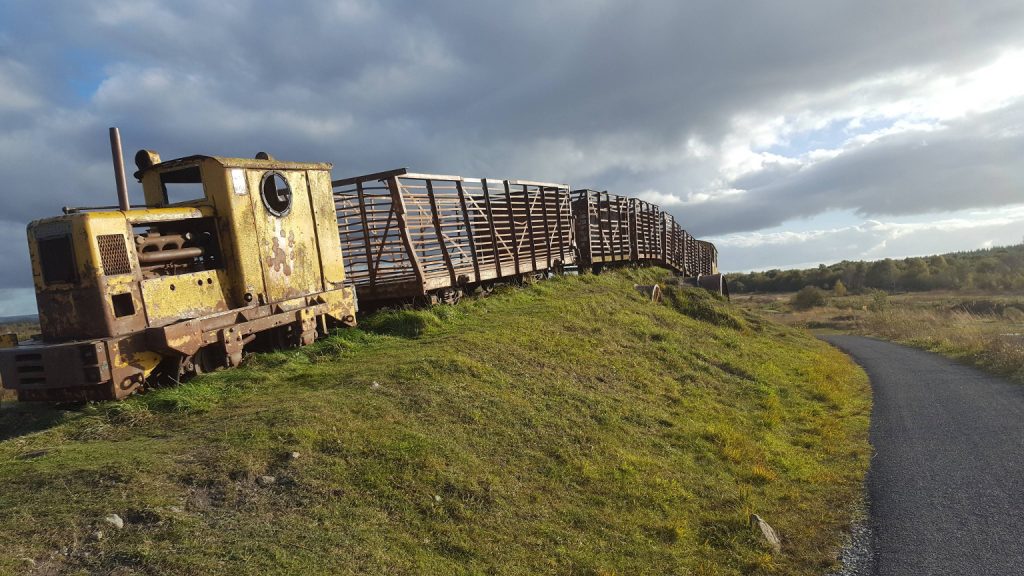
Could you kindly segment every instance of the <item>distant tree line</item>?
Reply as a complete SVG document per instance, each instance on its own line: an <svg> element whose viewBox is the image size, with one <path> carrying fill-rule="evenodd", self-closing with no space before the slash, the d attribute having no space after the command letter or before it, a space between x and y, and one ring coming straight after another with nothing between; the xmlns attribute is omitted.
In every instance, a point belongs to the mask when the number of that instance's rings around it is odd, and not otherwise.
<svg viewBox="0 0 1024 576"><path fill-rule="evenodd" d="M794 292L811 285L826 290L836 290L837 282L841 285L839 290L857 293L872 289L890 292L905 291L922 291L946 289L957 290L975 289L986 290L1024 290L1024 244L1019 245L898 260L888 259L870 262L864 261L845 261L829 266L822 264L816 268L799 270L773 270L729 275L730 292L739 293L762 292Z"/></svg>

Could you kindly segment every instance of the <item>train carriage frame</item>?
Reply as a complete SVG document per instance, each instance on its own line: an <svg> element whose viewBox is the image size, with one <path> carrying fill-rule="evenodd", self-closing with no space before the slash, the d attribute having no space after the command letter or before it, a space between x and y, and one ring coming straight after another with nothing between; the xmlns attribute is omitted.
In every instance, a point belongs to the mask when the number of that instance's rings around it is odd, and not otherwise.
<svg viewBox="0 0 1024 576"><path fill-rule="evenodd" d="M369 304L425 298L444 302L456 300L461 293L478 288L489 290L493 283L561 271L575 264L574 241L569 187L563 184L518 180L475 178L447 175L412 173L405 168L332 181L341 244L347 256L347 270L361 302Z"/></svg>

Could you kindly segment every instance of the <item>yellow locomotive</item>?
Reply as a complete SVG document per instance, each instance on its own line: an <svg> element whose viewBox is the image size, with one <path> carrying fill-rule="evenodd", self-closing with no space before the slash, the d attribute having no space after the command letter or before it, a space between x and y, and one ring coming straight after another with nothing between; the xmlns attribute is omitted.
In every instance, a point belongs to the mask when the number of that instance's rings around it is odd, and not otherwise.
<svg viewBox="0 0 1024 576"><path fill-rule="evenodd" d="M135 158L146 206L132 209L128 204L118 134L110 130L121 205L115 208L65 209L65 215L31 222L27 232L43 342L5 340L7 348L0 348L0 374L4 387L16 390L20 400L91 400L124 398L158 375L173 379L239 363L245 346L307 345L334 325L355 325L356 305L354 290L346 283L332 192L330 164L283 162L263 153L252 159L193 156L163 162L153 151L140 151Z"/></svg>

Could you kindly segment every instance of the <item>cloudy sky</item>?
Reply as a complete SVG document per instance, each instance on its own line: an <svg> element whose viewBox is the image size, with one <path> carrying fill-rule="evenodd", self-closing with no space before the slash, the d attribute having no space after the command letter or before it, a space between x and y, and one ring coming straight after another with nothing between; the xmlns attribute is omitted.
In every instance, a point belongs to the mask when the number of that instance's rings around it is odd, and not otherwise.
<svg viewBox="0 0 1024 576"><path fill-rule="evenodd" d="M716 240L726 271L799 266L848 259L895 257L1018 243L1024 236L1024 4L1020 0L796 1L769 2L564 0L392 2L302 1L3 0L0 4L0 260L0 316L34 310L23 227L31 219L58 214L62 206L109 204L115 199L106 128L120 126L128 156L141 147L158 150L165 159L198 153L248 157L262 149L284 159L334 162L336 178L404 166L420 171L558 181L647 197L673 212L693 233Z"/></svg>

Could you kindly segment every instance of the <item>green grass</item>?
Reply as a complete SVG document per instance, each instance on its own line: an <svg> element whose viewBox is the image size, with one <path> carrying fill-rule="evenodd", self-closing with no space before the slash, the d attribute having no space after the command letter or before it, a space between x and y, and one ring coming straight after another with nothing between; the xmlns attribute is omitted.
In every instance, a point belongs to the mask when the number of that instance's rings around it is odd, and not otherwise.
<svg viewBox="0 0 1024 576"><path fill-rule="evenodd" d="M867 434L870 399L866 377L842 354L797 330L770 323L697 290L667 288L666 304L651 304L631 287L660 281L665 271L645 270L556 279L433 310L384 312L306 349L255 356L244 368L201 377L185 385L74 412L15 405L0 413L0 573L277 574L822 574L832 564L859 496L869 453ZM760 514L783 535L783 551L776 555L746 525L750 513ZM127 523L119 532L101 523L109 512L121 515ZM273 475L277 483L260 486L259 475Z"/></svg>

